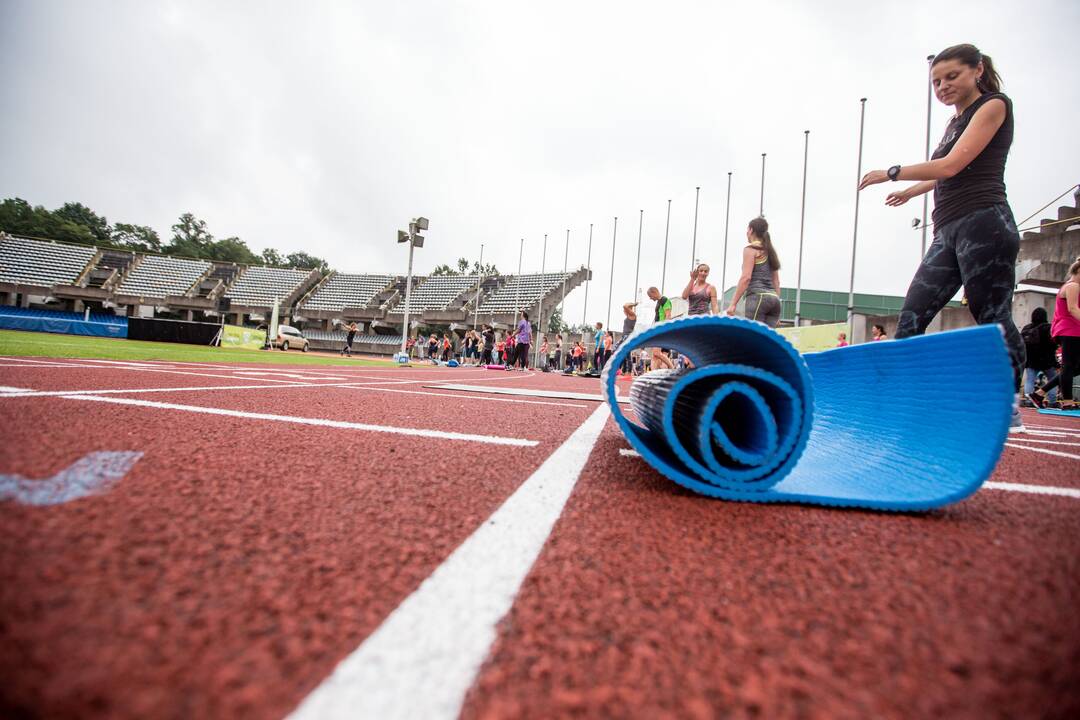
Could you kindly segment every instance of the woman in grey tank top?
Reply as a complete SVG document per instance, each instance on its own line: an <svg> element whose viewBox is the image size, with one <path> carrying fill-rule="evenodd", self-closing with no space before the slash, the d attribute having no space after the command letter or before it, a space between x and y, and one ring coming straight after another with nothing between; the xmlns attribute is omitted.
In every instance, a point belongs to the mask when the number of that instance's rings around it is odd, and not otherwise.
<svg viewBox="0 0 1080 720"><path fill-rule="evenodd" d="M716 288L707 282L710 269L707 264L702 263L690 273L690 281L682 293L682 298L688 300L688 315L695 315L718 314Z"/></svg>
<svg viewBox="0 0 1080 720"><path fill-rule="evenodd" d="M748 244L743 253L742 273L727 311L727 315L735 315L737 302L745 295L744 315L750 319L762 322L774 329L779 323L781 310L779 272L780 262L769 235L767 221L761 216L750 221L747 231Z"/></svg>

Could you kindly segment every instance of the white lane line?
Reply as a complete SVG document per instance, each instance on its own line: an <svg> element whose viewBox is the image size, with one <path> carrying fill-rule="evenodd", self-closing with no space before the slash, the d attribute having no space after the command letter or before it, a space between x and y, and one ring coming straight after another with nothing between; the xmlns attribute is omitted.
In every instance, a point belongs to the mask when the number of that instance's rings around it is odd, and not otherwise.
<svg viewBox="0 0 1080 720"><path fill-rule="evenodd" d="M607 399L603 395L550 390L538 390L522 388L513 388L478 386L465 384L440 383L427 386L433 389L455 390L457 391L500 394L533 397L560 398L603 402ZM628 403L630 398L620 395L617 402Z"/></svg>
<svg viewBox="0 0 1080 720"><path fill-rule="evenodd" d="M562 407L585 408L590 406L580 404L560 402L553 402L507 398L498 398L479 395L470 395L443 393L437 393L425 391L375 387L372 387L362 384L349 384L340 386L347 388L354 388L359 390L409 394L434 397L445 397L469 400L505 402L520 404L532 404Z"/></svg>
<svg viewBox="0 0 1080 720"><path fill-rule="evenodd" d="M456 720L465 696L497 636L496 626L511 608L522 583L552 531L611 412L603 403L525 482L408 597L288 717L295 719L355 718Z"/></svg>
<svg viewBox="0 0 1080 720"><path fill-rule="evenodd" d="M1062 452L1041 448L1032 447L1023 445L1014 444L1009 441L1004 444L1008 447L1027 450L1033 452L1041 453L1069 459L1080 460L1080 455L1076 454Z"/></svg>
<svg viewBox="0 0 1080 720"><path fill-rule="evenodd" d="M1080 498L1080 489L1054 487L991 481L985 481L981 488L1018 492L1023 492L1036 494L1055 495ZM642 457L636 450L625 448L620 448L619 452L622 457ZM1039 451L1038 448L1028 448ZM1080 456L1069 456L1079 458Z"/></svg>
<svg viewBox="0 0 1080 720"><path fill-rule="evenodd" d="M108 397L97 395L68 395L60 395L66 399L117 404L156 409L173 410L258 420L264 420L315 426L357 430L451 440L524 447L532 447L538 445L538 441L507 437L449 432L430 429L387 426L324 419L289 416L159 402L144 400Z"/></svg>
<svg viewBox="0 0 1080 720"><path fill-rule="evenodd" d="M992 481L985 481L982 487L988 489L1047 495L1062 496L1080 499L1080 489L1012 483Z"/></svg>
<svg viewBox="0 0 1080 720"><path fill-rule="evenodd" d="M198 386L159 388L133 388L86 390L32 391L9 392L0 387L0 398L61 397L91 395L130 394L195 391L242 390L265 389L272 390L298 388L328 387L324 384L312 384L298 383L293 385L276 385ZM333 384L329 387L339 387Z"/></svg>
<svg viewBox="0 0 1080 720"><path fill-rule="evenodd" d="M32 391L32 389L26 388L12 387L4 386L0 386L0 393L7 394L17 394L21 395Z"/></svg>
<svg viewBox="0 0 1080 720"><path fill-rule="evenodd" d="M1024 437L1021 435L1014 435L1009 437L1009 442L1017 442L1054 445L1061 446L1080 447L1080 443L1057 441L1059 440L1049 440Z"/></svg>
<svg viewBox="0 0 1080 720"><path fill-rule="evenodd" d="M1033 425L1025 423L1025 426L1030 432L1033 428L1036 432L1043 431L1051 431L1057 433L1075 434L1080 435L1080 430L1062 426L1044 425Z"/></svg>

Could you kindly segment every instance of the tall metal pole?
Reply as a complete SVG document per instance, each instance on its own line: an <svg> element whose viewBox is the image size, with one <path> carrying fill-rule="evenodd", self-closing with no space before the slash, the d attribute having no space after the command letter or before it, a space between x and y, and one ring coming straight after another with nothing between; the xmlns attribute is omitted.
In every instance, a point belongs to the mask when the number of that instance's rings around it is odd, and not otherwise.
<svg viewBox="0 0 1080 720"><path fill-rule="evenodd" d="M520 239L519 252L519 262L516 280L515 297L515 323L516 323L520 313L520 302L521 282L522 262L524 238Z"/></svg>
<svg viewBox="0 0 1080 720"><path fill-rule="evenodd" d="M565 276L568 268L568 252L570 231L568 227L566 234L566 242L564 252L564 279L562 285L562 294L559 307L560 313L564 313L564 306L566 291L566 280ZM563 321L565 324L565 317L563 317Z"/></svg>
<svg viewBox="0 0 1080 720"><path fill-rule="evenodd" d="M928 70L927 77L927 117L925 151L924 159L928 162L930 158L931 126L932 94L932 78L930 74L932 67L932 62L936 55L927 55ZM921 252L920 259L926 255L928 209L929 193L923 194L923 205L921 229Z"/></svg>
<svg viewBox="0 0 1080 720"><path fill-rule="evenodd" d="M483 260L484 244L481 244L481 250L479 263L480 277L478 281L476 295L474 302L474 321L473 330L476 329L478 322L478 312L480 291L482 283L484 279Z"/></svg>
<svg viewBox="0 0 1080 720"><path fill-rule="evenodd" d="M691 270L695 269L697 265L696 246L696 240L698 216L699 198L700 186L695 188L695 202L694 217L692 237L692 263Z"/></svg>
<svg viewBox="0 0 1080 720"><path fill-rule="evenodd" d="M802 192L798 262L797 275L796 301L795 306L795 326L799 327L801 318L801 275L803 252L805 221L808 153L808 139L810 131L806 130L804 133L804 166Z"/></svg>
<svg viewBox="0 0 1080 720"><path fill-rule="evenodd" d="M400 353L404 354L406 351L409 323L410 299L411 295L414 242L410 231L408 264L407 277L407 282L403 323L403 329Z"/></svg>
<svg viewBox="0 0 1080 720"><path fill-rule="evenodd" d="M666 280L666 267L668 248L669 231L670 227L671 199L669 199L667 209L667 218L665 228L665 235L664 250L662 272L660 291L662 296L664 291L664 287Z"/></svg>
<svg viewBox="0 0 1080 720"><path fill-rule="evenodd" d="M858 163L856 179L856 187L852 255L849 290L848 307L848 337L854 342L853 324L855 264L858 228L859 204L859 195L858 184L862 178L861 165L862 157L866 98L861 99L859 144L858 153Z"/></svg>
<svg viewBox="0 0 1080 720"><path fill-rule="evenodd" d="M610 319L611 313L612 293L613 289L614 267L616 246L617 226L617 216L614 217L612 253L611 260L611 268L609 278L609 293L606 323L606 328L610 331L611 323Z"/></svg>
<svg viewBox="0 0 1080 720"><path fill-rule="evenodd" d="M727 196L725 214L724 239L723 252L721 282L720 288L721 296L726 290L726 270L728 250L728 236L730 212L730 200L731 192L732 172L728 172Z"/></svg>
<svg viewBox="0 0 1080 720"><path fill-rule="evenodd" d="M538 329L536 338L534 338L534 367L539 367L539 345L540 347L539 337L543 332L543 295L545 284L544 275L546 267L546 248L548 235L545 233L543 242L541 276L541 295L538 303L537 324Z"/></svg>
<svg viewBox="0 0 1080 720"><path fill-rule="evenodd" d="M766 153L762 153L761 183L759 206L759 216L764 216L763 207L765 168Z"/></svg>
<svg viewBox="0 0 1080 720"><path fill-rule="evenodd" d="M586 267L588 272L585 286L585 290L582 325L586 326L587 312L588 294L591 277L591 250L593 231L593 224L590 222Z"/></svg>
<svg viewBox="0 0 1080 720"><path fill-rule="evenodd" d="M637 256L634 287L635 289L634 302L637 303L639 299L639 292L640 288L638 287L640 275L640 266L641 250L643 226L643 209L639 211L639 233L637 251Z"/></svg>

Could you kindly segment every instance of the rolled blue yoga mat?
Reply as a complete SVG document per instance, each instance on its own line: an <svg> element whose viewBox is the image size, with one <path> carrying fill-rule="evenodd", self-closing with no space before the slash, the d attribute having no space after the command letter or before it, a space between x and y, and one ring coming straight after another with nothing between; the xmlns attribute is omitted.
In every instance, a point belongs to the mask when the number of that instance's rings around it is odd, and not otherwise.
<svg viewBox="0 0 1080 720"><path fill-rule="evenodd" d="M976 491L995 468L1007 437L1014 395L1012 370L1000 328L983 326L895 341L870 343L801 356L785 338L760 323L735 317L694 316L654 325L629 335L606 365L601 381L614 417L632 447L661 474L694 491L723 499L758 502L793 502L899 511L932 509L964 498ZM616 400L616 371L631 350L654 347L673 348L693 361L694 369L682 371L657 370L635 379L629 397L636 421L625 416Z"/></svg>

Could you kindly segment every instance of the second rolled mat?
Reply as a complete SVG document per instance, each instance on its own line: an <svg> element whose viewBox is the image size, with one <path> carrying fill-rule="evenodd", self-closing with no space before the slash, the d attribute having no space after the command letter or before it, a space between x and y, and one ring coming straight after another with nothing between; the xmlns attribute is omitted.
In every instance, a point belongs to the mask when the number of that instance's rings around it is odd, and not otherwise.
<svg viewBox="0 0 1080 720"><path fill-rule="evenodd" d="M658 471L680 484L702 494L734 500L765 502L785 501L894 510L931 509L963 498L977 490L996 465L1007 435L1013 397L1012 372L1000 328L984 326L898 341L865 344L801 356L785 339L762 324L740 318L699 316L676 319L644 329L627 337L607 364L601 381L616 420L630 444ZM694 369L679 371L656 370L635 379L629 396L636 422L625 416L616 399L615 370L635 348L668 347L690 358Z"/></svg>

